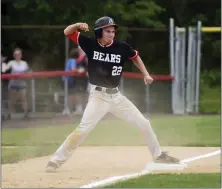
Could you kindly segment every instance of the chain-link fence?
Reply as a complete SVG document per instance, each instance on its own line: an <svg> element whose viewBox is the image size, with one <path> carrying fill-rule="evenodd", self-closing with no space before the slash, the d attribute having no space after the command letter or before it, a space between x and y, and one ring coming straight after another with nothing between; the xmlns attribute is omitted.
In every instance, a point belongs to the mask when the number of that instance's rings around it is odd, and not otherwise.
<svg viewBox="0 0 222 189"><path fill-rule="evenodd" d="M38 113L50 113L54 115L61 114L71 114L76 110L76 106L79 102L78 98L76 98L78 94L75 91L75 86L73 89L68 87L67 80L63 81L61 76L52 77L53 72L40 72L34 75L45 75L40 78L34 78L26 79L27 83L27 95L28 107L29 111L33 114ZM133 74L130 77L130 72L126 78L125 76L121 82L120 91L127 97L137 106L140 111L144 112L167 113L171 113L171 78L167 76L165 80L164 80L155 75L156 81L151 85L145 86L142 78L135 78ZM79 94L82 96L83 100L81 100L83 111L88 101L88 92L87 88ZM23 111L20 103L14 104L15 108L15 113L22 113ZM7 104L11 99L8 99L4 102ZM74 99L70 103L70 97ZM12 74L9 74L8 77L13 76ZM80 79L80 77L76 77L76 80ZM69 108L70 112L65 111Z"/></svg>
<svg viewBox="0 0 222 189"><path fill-rule="evenodd" d="M64 36L63 30L64 28L60 26L55 27L49 26L39 27L41 26L25 27L18 26L16 27L4 26L2 30L3 39L2 44L4 54L8 57L8 60L12 59L12 50L17 46L23 49L23 59L27 61L33 72L55 70L64 70L65 66L65 62L68 56L69 51L73 48L77 48L77 46ZM169 74L169 43L168 36L169 34L166 29L146 29L131 28L122 30L120 30L116 37L125 40L134 48L138 50L149 72L153 74ZM157 79L149 88L144 85L143 79L136 79L132 78L123 78L121 85L121 90L129 99L133 101L138 108L143 112L171 112L171 80L162 81ZM32 112L54 112L59 113L63 112L67 105L67 97L66 96L69 92L65 90L64 82L62 80L62 76L49 78L46 77L42 78L27 79L28 83L29 105L29 110ZM126 61L124 71L131 72L139 72L138 68L130 61ZM17 110L21 111L18 105Z"/></svg>

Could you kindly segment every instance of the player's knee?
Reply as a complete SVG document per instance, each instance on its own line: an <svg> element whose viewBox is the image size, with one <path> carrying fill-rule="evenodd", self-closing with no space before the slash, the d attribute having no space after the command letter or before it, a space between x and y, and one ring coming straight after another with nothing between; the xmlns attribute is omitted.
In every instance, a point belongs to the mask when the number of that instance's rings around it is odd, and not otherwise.
<svg viewBox="0 0 222 189"><path fill-rule="evenodd" d="M144 117L142 119L141 118L139 122L137 122L137 126L138 124L141 128L141 129L145 130L150 128L150 121Z"/></svg>
<svg viewBox="0 0 222 189"><path fill-rule="evenodd" d="M77 131L86 132L86 133L90 131L91 130L93 126L93 122L89 121L85 122L86 121L82 121L77 127L76 129Z"/></svg>

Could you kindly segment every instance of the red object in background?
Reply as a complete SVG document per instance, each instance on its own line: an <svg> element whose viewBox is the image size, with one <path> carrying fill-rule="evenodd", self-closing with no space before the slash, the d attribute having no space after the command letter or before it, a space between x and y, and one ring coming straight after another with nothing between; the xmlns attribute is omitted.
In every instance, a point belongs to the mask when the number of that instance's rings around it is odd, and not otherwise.
<svg viewBox="0 0 222 189"><path fill-rule="evenodd" d="M2 74L1 77L3 80L14 79L20 79L41 78L65 76L75 76L84 77L87 75L84 73L73 72L59 71L47 71L43 72L35 72L23 74ZM136 79L140 79L143 78L143 75L139 73L131 72L123 72L123 77L128 78ZM172 76L168 75L153 75L151 74L154 80L170 81L174 79Z"/></svg>

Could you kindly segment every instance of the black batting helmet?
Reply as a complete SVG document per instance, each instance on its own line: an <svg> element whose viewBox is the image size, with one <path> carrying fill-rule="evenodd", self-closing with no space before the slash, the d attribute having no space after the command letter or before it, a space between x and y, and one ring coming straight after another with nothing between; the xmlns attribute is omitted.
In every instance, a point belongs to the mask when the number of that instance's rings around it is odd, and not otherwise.
<svg viewBox="0 0 222 189"><path fill-rule="evenodd" d="M111 17L105 16L100 18L95 22L94 29L96 38L101 38L102 36L102 28L104 28L110 26L114 26L117 30L118 26Z"/></svg>

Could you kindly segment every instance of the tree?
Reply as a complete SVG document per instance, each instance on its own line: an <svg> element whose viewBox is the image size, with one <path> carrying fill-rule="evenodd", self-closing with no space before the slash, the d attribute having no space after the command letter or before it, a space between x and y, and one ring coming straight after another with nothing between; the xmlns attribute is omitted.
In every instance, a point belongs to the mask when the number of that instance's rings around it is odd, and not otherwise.
<svg viewBox="0 0 222 189"><path fill-rule="evenodd" d="M121 1L103 0L105 1L97 0L87 0L81 1L65 0L55 0L51 1L45 0L38 0L34 1L24 0L14 2L11 12L10 18L2 24L21 25L63 25L64 27L69 24L77 22L87 22L90 26L90 32L85 35L93 35L93 27L95 20L102 16L107 15L112 16L120 26L120 29L117 36L121 39L125 39L130 36L127 27L163 27L164 25L158 18L158 14L162 13L165 10L159 6L152 0L125 0ZM4 33L5 35L4 39L11 43L14 41L20 42L20 44L28 46L33 51L40 53L41 55L49 53L55 57L55 61L61 59L57 57L60 53L60 58L64 52L64 39L63 28L56 30L35 30L37 29L29 30L20 30ZM55 62L52 59L51 62Z"/></svg>
<svg viewBox="0 0 222 189"><path fill-rule="evenodd" d="M55 67L56 62L60 62L64 60L64 39L63 30L66 25L80 21L87 22L90 26L90 31L84 34L93 36L93 26L96 19L104 15L112 16L120 26L118 33L118 38L130 41L139 49L146 62L150 66L154 66L158 63L162 62L160 67L165 69L169 63L167 59L168 55L168 34L137 32L130 32L127 27L148 28L157 28L168 27L170 17L174 18L177 26L186 27L192 25L196 25L197 21L201 20L204 26L220 26L220 16L221 12L219 0L210 1L208 0L158 0L123 0L119 1L107 0L86 0L82 1L72 0L37 0L33 1L27 0L21 0L13 1L11 0L8 5L8 15L3 15L2 20L2 25L63 25L58 29L44 30L38 29L2 30L2 41L8 49L12 49L11 44L19 45L36 53L38 53L42 56L47 54L53 57L46 63L51 62L51 67ZM213 56L219 58L218 52L220 49L220 37L214 37L209 35L206 45L212 47L217 53ZM205 56L212 59L212 54L206 52ZM133 36L133 41L130 40Z"/></svg>

